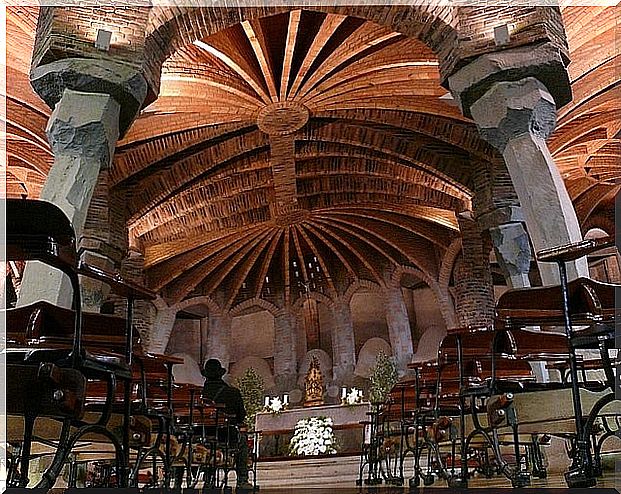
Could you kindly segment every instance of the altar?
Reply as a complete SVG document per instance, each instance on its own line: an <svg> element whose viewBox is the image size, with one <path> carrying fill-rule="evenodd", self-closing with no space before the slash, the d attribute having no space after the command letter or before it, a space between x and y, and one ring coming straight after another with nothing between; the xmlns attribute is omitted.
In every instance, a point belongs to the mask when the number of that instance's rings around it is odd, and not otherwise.
<svg viewBox="0 0 621 494"><path fill-rule="evenodd" d="M333 422L333 428L337 442L339 454L358 454L360 450L364 425L360 423L369 419L368 414L370 408L368 402L354 405L325 405L310 407L289 409L277 414L262 412L256 415L255 429L260 433L259 452L259 458L278 458L289 457L289 443L293 434L295 427L299 420L312 417L330 417Z"/></svg>

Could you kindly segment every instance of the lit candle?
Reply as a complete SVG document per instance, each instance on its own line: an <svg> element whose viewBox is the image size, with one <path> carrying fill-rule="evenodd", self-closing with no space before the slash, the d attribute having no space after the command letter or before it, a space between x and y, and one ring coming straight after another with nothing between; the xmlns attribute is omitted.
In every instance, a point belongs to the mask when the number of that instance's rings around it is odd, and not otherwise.
<svg viewBox="0 0 621 494"><path fill-rule="evenodd" d="M284 394L283 397L283 404L286 405L289 403L289 396L288 394Z"/></svg>
<svg viewBox="0 0 621 494"><path fill-rule="evenodd" d="M342 399L345 399L347 395L347 389L346 387L342 387L341 396Z"/></svg>
<svg viewBox="0 0 621 494"><path fill-rule="evenodd" d="M265 397L264 406L267 407L269 406L269 397L267 396Z"/></svg>

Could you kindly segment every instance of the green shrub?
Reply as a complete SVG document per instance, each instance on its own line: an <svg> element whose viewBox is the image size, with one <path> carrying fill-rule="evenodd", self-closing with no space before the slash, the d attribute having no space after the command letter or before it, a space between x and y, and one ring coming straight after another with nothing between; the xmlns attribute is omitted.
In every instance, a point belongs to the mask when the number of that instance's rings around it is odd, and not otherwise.
<svg viewBox="0 0 621 494"><path fill-rule="evenodd" d="M398 380L397 370L393 358L388 356L381 350L370 375L370 381L369 398L372 403L383 403L387 398L391 390Z"/></svg>
<svg viewBox="0 0 621 494"><path fill-rule="evenodd" d="M255 417L257 413L261 411L263 407L264 383L260 375L253 368L249 366L241 377L237 379L236 384L241 394L246 412L245 424L250 428L254 428Z"/></svg>

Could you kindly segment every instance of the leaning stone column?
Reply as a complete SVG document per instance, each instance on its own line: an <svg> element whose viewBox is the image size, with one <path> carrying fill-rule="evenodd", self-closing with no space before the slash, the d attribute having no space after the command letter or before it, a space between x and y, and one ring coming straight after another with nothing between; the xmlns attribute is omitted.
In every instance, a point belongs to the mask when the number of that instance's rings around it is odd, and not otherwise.
<svg viewBox="0 0 621 494"><path fill-rule="evenodd" d="M46 130L54 156L54 162L39 197L60 207L72 223L78 238L83 230L88 209L100 171L110 166L117 140L127 129L137 114L147 94L147 84L144 78L138 71L123 64L102 60L80 59L65 59L34 68L31 74L31 82L35 90L53 110ZM25 271L23 284L18 305L25 305L41 299L67 307L71 301L69 285L62 282L62 276L37 263L29 263Z"/></svg>
<svg viewBox="0 0 621 494"><path fill-rule="evenodd" d="M274 376L276 385L280 391L285 392L289 391L295 387L297 382L297 360L295 326L295 317L288 309L283 309L274 317Z"/></svg>
<svg viewBox="0 0 621 494"><path fill-rule="evenodd" d="M528 235L524 227L523 223L506 223L490 228L489 232L494 246L497 260L509 287L515 288L530 287L530 282L529 277L531 254L531 250Z"/></svg>
<svg viewBox="0 0 621 494"><path fill-rule="evenodd" d="M546 44L534 47L526 47L483 55L448 78L451 90L458 99L465 115L472 116L483 138L502 153L524 213L527 229L536 251L582 240L576 213L559 172L547 147L546 140L554 129L556 122L556 104L568 102L569 83L564 63L558 49ZM557 284L559 280L557 267L543 262L539 267L544 285ZM568 265L568 277L589 276L585 258ZM551 91L558 97L556 103Z"/></svg>
<svg viewBox="0 0 621 494"><path fill-rule="evenodd" d="M483 137L502 152L524 212L531 239L537 251L546 248L581 240L582 236L574 208L561 176L548 149L545 141L554 129L556 118L556 110L554 100L543 84L534 78L527 78L519 81L496 83L472 106L471 111ZM557 266L542 262L539 267L543 283L547 285L559 283ZM588 269L584 258L568 266L568 277L588 276Z"/></svg>
<svg viewBox="0 0 621 494"><path fill-rule="evenodd" d="M407 370L407 364L411 361L413 353L413 345L410 325L407 310L400 286L388 286L385 290L385 312L391 346L396 360L397 368L400 374L404 374Z"/></svg>
<svg viewBox="0 0 621 494"><path fill-rule="evenodd" d="M356 362L355 343L352 316L349 304L340 299L335 301L333 310L334 322L334 326L332 334L333 358L333 380L339 384L348 384L352 377Z"/></svg>
<svg viewBox="0 0 621 494"><path fill-rule="evenodd" d="M228 369L231 355L230 350L231 331L232 319L228 314L209 313L209 329L207 337L206 349L204 359L215 358L219 360L224 368Z"/></svg>
<svg viewBox="0 0 621 494"><path fill-rule="evenodd" d="M509 288L521 288L530 286L529 274L532 255L528 233L525 228L522 208L518 206L505 206L493 210L477 217L477 222L482 231L488 231L492 241L497 261Z"/></svg>

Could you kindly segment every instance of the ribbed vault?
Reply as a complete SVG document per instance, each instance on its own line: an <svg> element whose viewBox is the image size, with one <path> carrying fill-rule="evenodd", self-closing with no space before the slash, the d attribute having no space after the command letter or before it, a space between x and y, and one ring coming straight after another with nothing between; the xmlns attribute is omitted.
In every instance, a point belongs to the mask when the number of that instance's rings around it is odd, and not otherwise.
<svg viewBox="0 0 621 494"><path fill-rule="evenodd" d="M209 295L228 308L248 298L263 298L280 305L292 302L307 289L335 295L357 278L381 283L394 266L413 265L434 279L444 251L456 233L455 211L470 208L472 164L486 161L494 152L479 139L475 127L464 119L440 86L437 58L427 45L374 23L342 15L298 10L244 22L179 47L164 65L160 98L142 114L118 149L111 177L116 187L129 191L130 237L144 248L150 283L175 303L191 295Z"/></svg>
<svg viewBox="0 0 621 494"><path fill-rule="evenodd" d="M336 6L313 10L292 10L288 7L206 10L156 6L150 16L148 45L164 41L168 48L158 100L145 109L118 147L108 178L113 188L125 196L130 240L144 251L149 283L173 302L195 295L209 295L228 308L257 297L279 305L293 301L308 289L332 296L356 279L380 284L394 266L409 266L436 280L445 252L458 235L454 213L471 207L474 169L482 170L499 159L441 87L437 48L456 35L457 23L451 6ZM618 8L562 6L570 51L573 101L560 110L557 129L548 143L584 226L603 211L609 216L620 182L619 54L615 44ZM7 7L7 38L11 40L7 54L7 195L37 197L53 159L44 131L50 111L29 87L28 78L38 7Z"/></svg>

